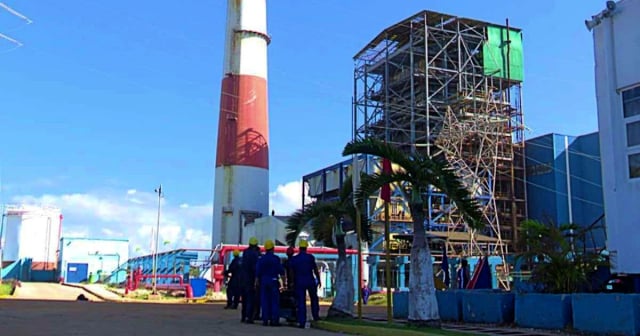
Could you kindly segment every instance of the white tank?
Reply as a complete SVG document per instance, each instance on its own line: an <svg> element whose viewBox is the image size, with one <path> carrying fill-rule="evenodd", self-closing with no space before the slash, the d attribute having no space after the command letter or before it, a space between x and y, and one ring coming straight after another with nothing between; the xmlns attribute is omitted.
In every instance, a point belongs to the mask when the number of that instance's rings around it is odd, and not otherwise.
<svg viewBox="0 0 640 336"><path fill-rule="evenodd" d="M38 263L49 266L55 265L61 230L62 215L60 209L48 207L24 206L11 206L6 208L5 236L3 256L3 261L13 261L25 258L31 258L34 264Z"/></svg>

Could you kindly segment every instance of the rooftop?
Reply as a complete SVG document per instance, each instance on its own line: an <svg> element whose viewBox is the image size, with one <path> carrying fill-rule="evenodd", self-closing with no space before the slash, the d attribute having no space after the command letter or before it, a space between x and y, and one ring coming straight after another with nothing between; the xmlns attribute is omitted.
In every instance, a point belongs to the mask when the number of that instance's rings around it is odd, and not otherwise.
<svg viewBox="0 0 640 336"><path fill-rule="evenodd" d="M360 58L368 49L377 47L376 46L390 36L392 40L398 36L403 36L408 34L412 23L423 22L425 17L428 22L434 22L441 21L439 25L444 26L455 21L462 22L472 26L490 26L503 28L507 28L507 26L468 18L460 17L448 14L425 10L423 10L385 29L379 34L360 51L354 56L354 60ZM522 29L509 26L508 28L519 33Z"/></svg>

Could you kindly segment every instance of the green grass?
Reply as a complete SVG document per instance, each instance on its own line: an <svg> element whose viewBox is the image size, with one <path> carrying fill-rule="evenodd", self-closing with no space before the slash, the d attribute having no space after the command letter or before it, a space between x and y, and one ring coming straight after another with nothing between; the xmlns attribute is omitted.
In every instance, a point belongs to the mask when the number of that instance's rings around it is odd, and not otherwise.
<svg viewBox="0 0 640 336"><path fill-rule="evenodd" d="M389 324L385 322L376 322L352 320L327 320L323 321L314 322L314 326L329 331L355 335L385 336L389 335L398 336L423 336L427 335L442 336L468 336L468 333L464 333L433 328L422 328L409 326L397 323Z"/></svg>
<svg viewBox="0 0 640 336"><path fill-rule="evenodd" d="M12 294L13 285L9 283L3 283L1 284L0 285L0 296L8 296Z"/></svg>
<svg viewBox="0 0 640 336"><path fill-rule="evenodd" d="M378 293L374 294L370 294L368 302L367 304L373 306L386 306L387 302L387 298L386 293Z"/></svg>

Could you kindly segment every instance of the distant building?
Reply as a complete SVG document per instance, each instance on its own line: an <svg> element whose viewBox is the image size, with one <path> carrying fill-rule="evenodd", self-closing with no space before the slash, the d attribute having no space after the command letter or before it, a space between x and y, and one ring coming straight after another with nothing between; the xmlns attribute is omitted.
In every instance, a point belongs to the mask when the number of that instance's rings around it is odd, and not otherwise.
<svg viewBox="0 0 640 336"><path fill-rule="evenodd" d="M34 270L55 270L58 259L58 242L60 238L62 226L62 215L60 209L52 207L44 207L21 205L15 206L7 206L5 210L6 221L4 227L3 258L3 266L7 265L20 260L31 259L31 268Z"/></svg>
<svg viewBox="0 0 640 336"><path fill-rule="evenodd" d="M598 224L601 228L604 223L604 214L599 139L597 132L580 136L568 136L554 133L540 136L526 141L526 164L527 200L528 218L556 225L572 223L585 227ZM604 248L606 238L604 229L593 230L587 241L589 248Z"/></svg>
<svg viewBox="0 0 640 336"><path fill-rule="evenodd" d="M60 278L69 283L92 282L109 277L116 277L107 282L119 282L124 281L125 277L124 270L114 273L123 264L129 259L129 244L128 240L122 239L102 239L80 238L65 238L60 239Z"/></svg>

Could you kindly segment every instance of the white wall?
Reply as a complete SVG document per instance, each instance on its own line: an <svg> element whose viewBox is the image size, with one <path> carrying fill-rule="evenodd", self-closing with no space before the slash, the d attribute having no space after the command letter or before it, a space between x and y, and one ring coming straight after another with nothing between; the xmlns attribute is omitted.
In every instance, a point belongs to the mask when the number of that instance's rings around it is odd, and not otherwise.
<svg viewBox="0 0 640 336"><path fill-rule="evenodd" d="M87 263L89 272L95 274L102 269L104 274L110 275L120 265L128 260L129 243L127 240L105 239L75 238L62 238L60 242L61 252L61 276L65 276L68 263Z"/></svg>
<svg viewBox="0 0 640 336"><path fill-rule="evenodd" d="M242 244L248 244L249 239L252 237L256 237L261 245L267 240L278 240L281 242L286 243L286 223L273 216L268 216L256 219L255 222L244 227L242 236L243 236Z"/></svg>
<svg viewBox="0 0 640 336"><path fill-rule="evenodd" d="M628 123L640 120L640 115L624 119L622 99L622 91L640 84L640 69L638 60L640 56L640 30L637 25L640 17L640 0L624 0L619 2L612 17L606 18L593 30L595 58L596 93L597 97L601 160L603 177L603 189L607 230L607 246L611 254L612 272L619 273L640 274L640 245L637 241L637 235L640 224L640 178L630 178L629 169L629 155L640 152L640 146L628 147L626 129Z"/></svg>
<svg viewBox="0 0 640 336"><path fill-rule="evenodd" d="M7 209L7 218L6 218L4 254L3 259L7 261L13 261L24 258L32 258L34 262L48 262L53 263L57 261L56 258L60 228L61 228L60 210L55 208L19 207L11 207Z"/></svg>

